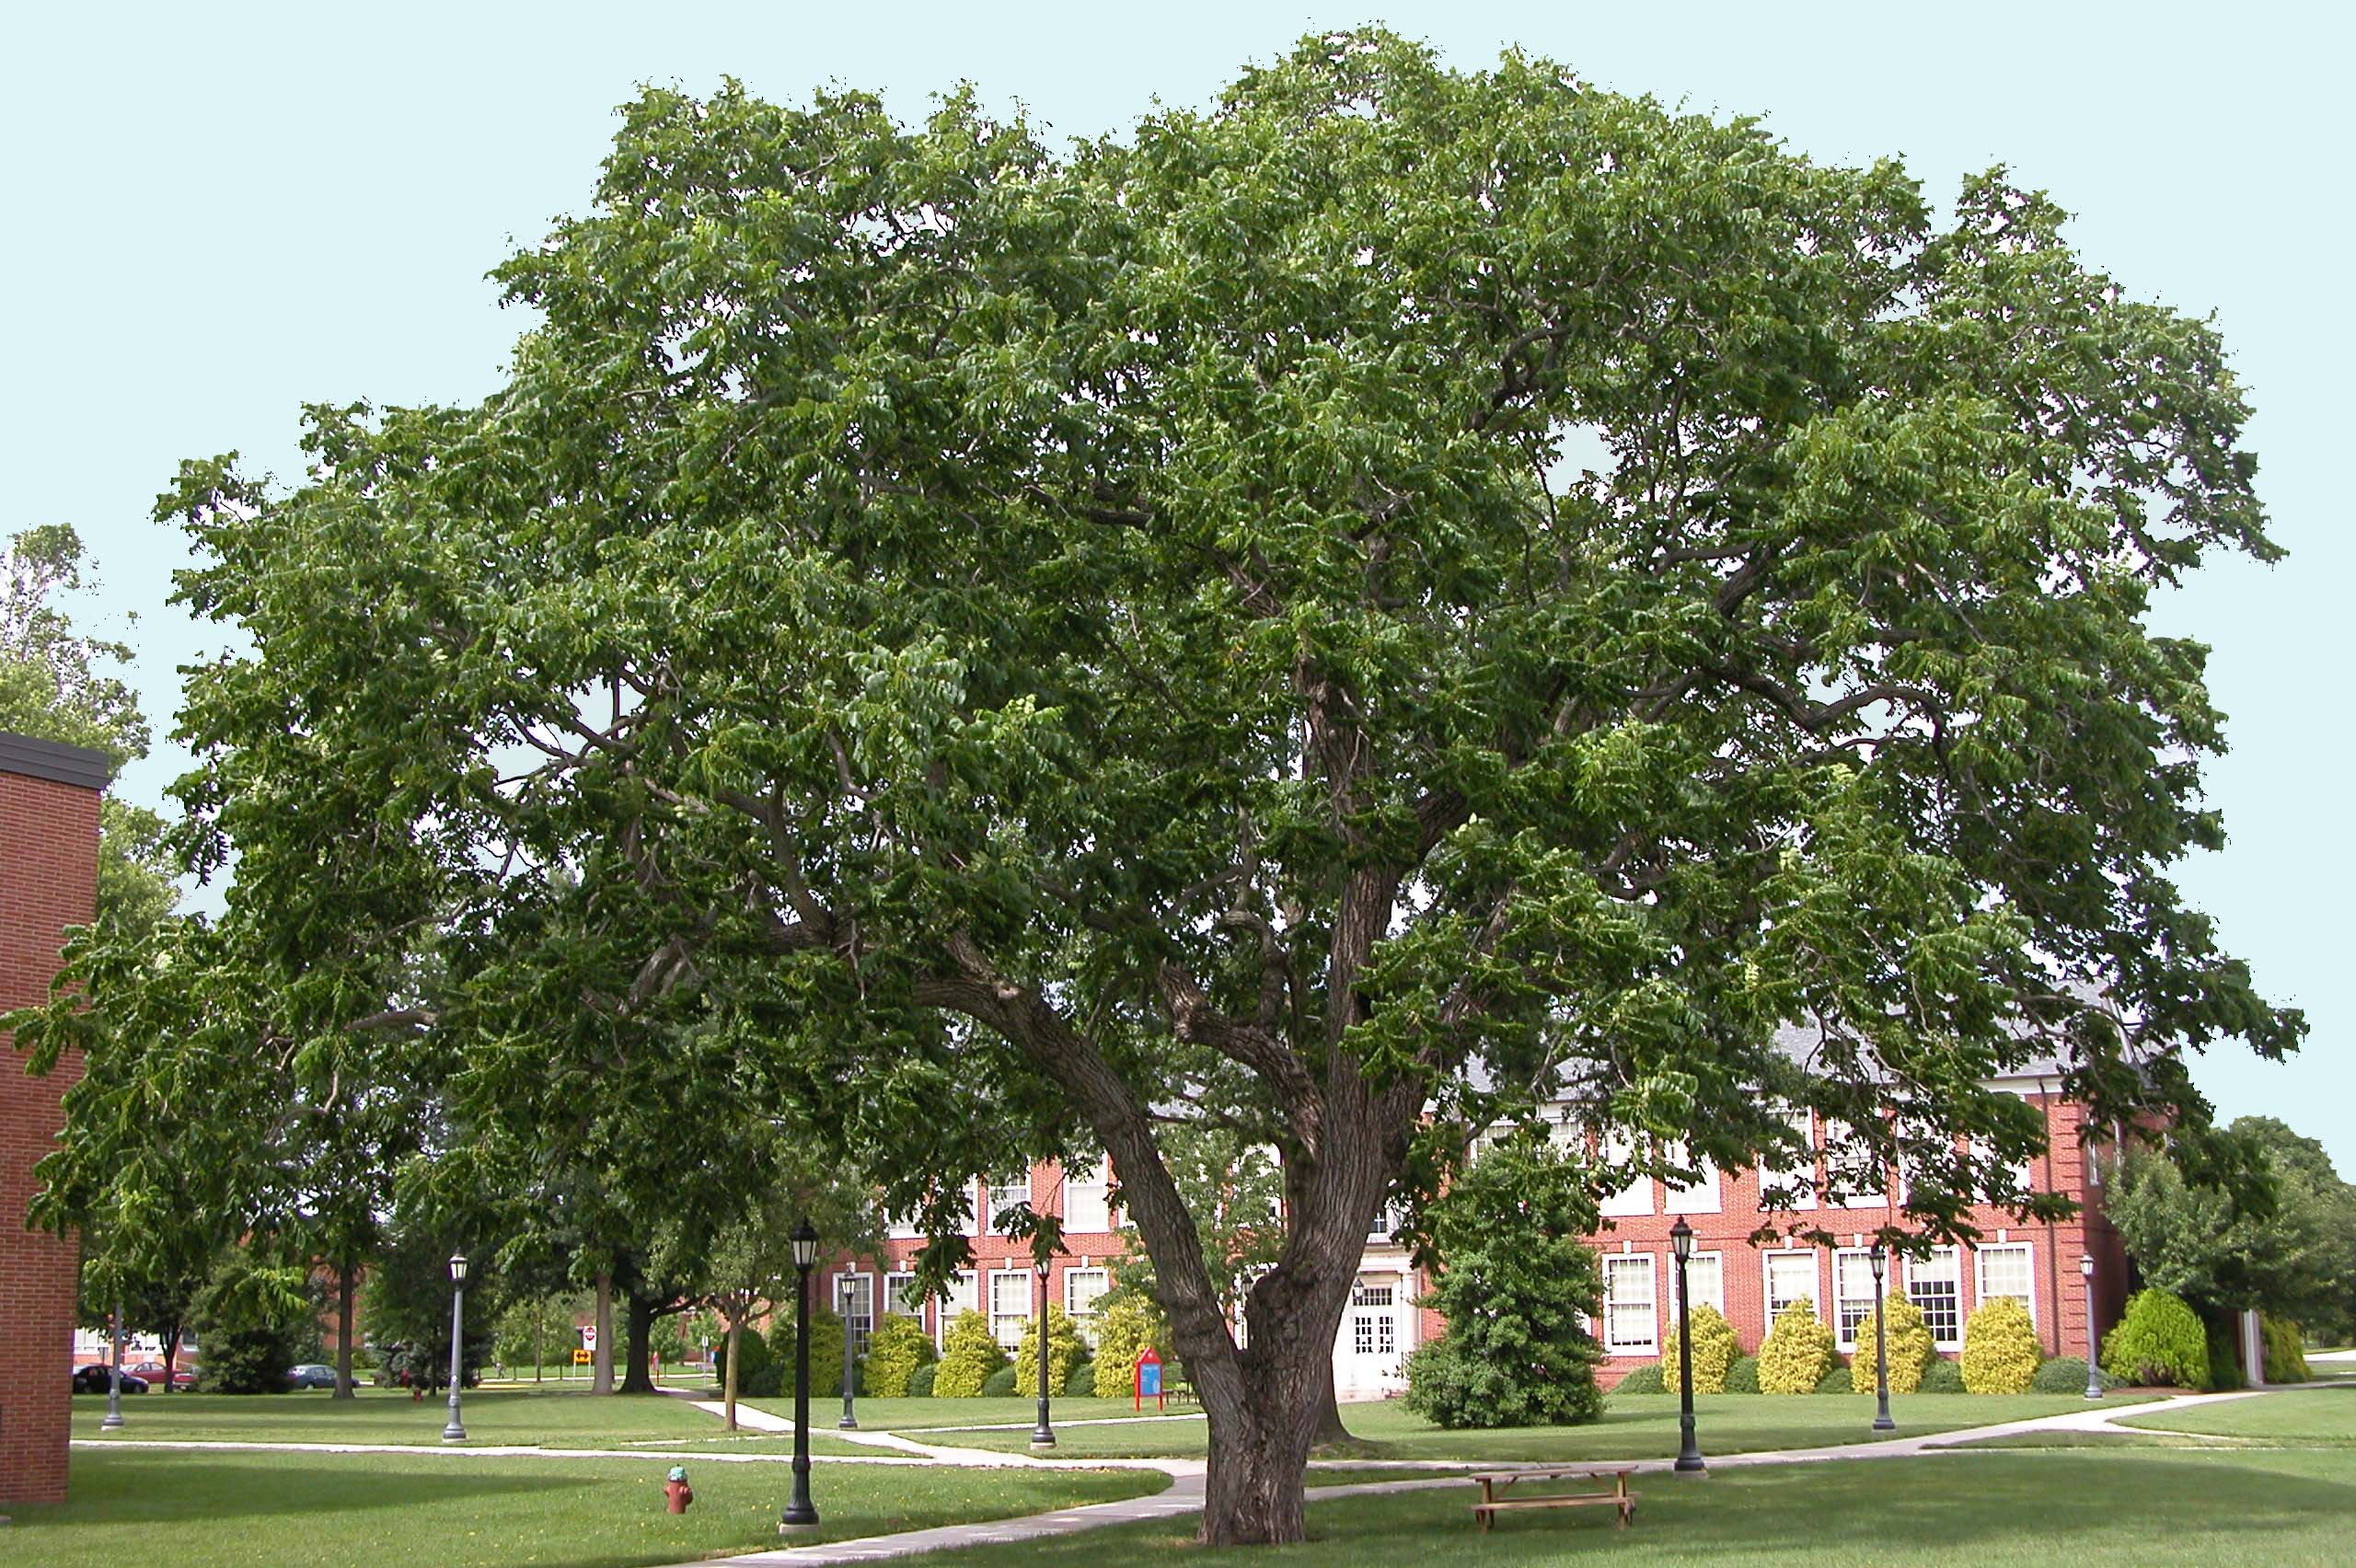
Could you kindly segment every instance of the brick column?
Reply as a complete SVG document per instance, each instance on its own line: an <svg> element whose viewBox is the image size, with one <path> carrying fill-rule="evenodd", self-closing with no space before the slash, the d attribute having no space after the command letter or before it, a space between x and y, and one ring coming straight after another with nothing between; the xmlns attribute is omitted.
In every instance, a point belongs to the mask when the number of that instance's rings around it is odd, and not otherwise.
<svg viewBox="0 0 2356 1568"><path fill-rule="evenodd" d="M66 1494L72 1338L75 1315L77 1243L24 1228L35 1163L52 1147L63 1121L61 1096L82 1075L79 1056L68 1056L45 1078L28 1078L6 1034L0 1034L0 1502L62 1502ZM102 754L0 732L0 1012L45 1000L58 966L65 928L89 922L95 908L99 797L110 769Z"/></svg>

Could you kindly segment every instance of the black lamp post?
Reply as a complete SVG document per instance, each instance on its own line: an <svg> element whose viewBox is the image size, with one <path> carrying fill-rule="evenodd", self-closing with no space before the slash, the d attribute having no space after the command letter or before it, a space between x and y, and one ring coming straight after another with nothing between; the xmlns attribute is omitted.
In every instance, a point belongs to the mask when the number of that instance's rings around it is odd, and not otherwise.
<svg viewBox="0 0 2356 1568"><path fill-rule="evenodd" d="M2082 1254L2080 1264L2084 1291L2087 1347L2086 1358L2087 1380L2084 1397L2088 1400L2097 1400L2103 1397L2097 1355L2094 1295L2095 1261L2090 1254Z"/></svg>
<svg viewBox="0 0 2356 1568"><path fill-rule="evenodd" d="M102 1430L121 1430L126 1424L121 1409L122 1334L121 1330L121 1309L119 1301L112 1310L110 1322L110 1358L108 1411L100 1424Z"/></svg>
<svg viewBox="0 0 2356 1568"><path fill-rule="evenodd" d="M1050 1421L1050 1362L1049 1354L1048 1292L1050 1260L1044 1255L1034 1259L1038 1283L1038 1352L1037 1423L1031 1439L1032 1448L1053 1448L1057 1443Z"/></svg>
<svg viewBox="0 0 2356 1568"><path fill-rule="evenodd" d="M1706 1467L1696 1442L1687 1275L1693 1240L1692 1229L1685 1218L1680 1215L1670 1231L1678 1283L1679 1355L1680 1388L1680 1447L1673 1468L1677 1473L1706 1474Z"/></svg>
<svg viewBox="0 0 2356 1568"><path fill-rule="evenodd" d="M818 1234L805 1215L791 1236L791 1250L797 1274L793 1478L791 1499L780 1516L780 1532L817 1525L819 1519L809 1495L809 1334L810 1329L809 1274L815 1259Z"/></svg>
<svg viewBox="0 0 2356 1568"><path fill-rule="evenodd" d="M462 1343L462 1317L463 1287L468 1270L468 1261L462 1253L453 1253L448 1265L454 1289L449 1366L448 1420L442 1436L445 1442L462 1442L468 1440L461 1418L461 1389L463 1378Z"/></svg>
<svg viewBox="0 0 2356 1568"><path fill-rule="evenodd" d="M843 1332L842 1379L841 1387L842 1412L837 1424L838 1429L856 1430L859 1426L854 1409L855 1368L855 1351L851 1315L851 1288L856 1277L849 1274L837 1276L837 1311Z"/></svg>
<svg viewBox="0 0 2356 1568"><path fill-rule="evenodd" d="M1895 1431L1895 1424L1890 1413L1887 1351L1887 1300L1882 1287L1888 1258L1882 1242L1877 1239L1869 1254L1871 1270L1876 1287L1876 1354L1877 1412L1871 1429L1877 1431Z"/></svg>

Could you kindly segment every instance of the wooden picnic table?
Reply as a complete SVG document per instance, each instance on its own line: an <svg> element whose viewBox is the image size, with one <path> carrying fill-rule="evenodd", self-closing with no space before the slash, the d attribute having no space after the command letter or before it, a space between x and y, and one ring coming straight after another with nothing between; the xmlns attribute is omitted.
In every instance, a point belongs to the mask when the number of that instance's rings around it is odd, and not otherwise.
<svg viewBox="0 0 2356 1568"><path fill-rule="evenodd" d="M1576 1466L1477 1473L1471 1478L1479 1483L1483 1496L1472 1508L1484 1533L1493 1527L1496 1513L1503 1509L1606 1505L1617 1507L1619 1528L1629 1526L1637 1494L1629 1485L1634 1468L1614 1469ZM1507 1489L1520 1482L1559 1482L1575 1480L1612 1482L1611 1489L1512 1498L1502 1495Z"/></svg>

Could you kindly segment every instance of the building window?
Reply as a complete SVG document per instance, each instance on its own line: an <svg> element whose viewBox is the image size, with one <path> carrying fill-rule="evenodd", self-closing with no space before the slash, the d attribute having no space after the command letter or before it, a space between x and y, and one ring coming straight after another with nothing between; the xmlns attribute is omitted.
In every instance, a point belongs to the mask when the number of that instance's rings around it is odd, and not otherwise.
<svg viewBox="0 0 2356 1568"><path fill-rule="evenodd" d="M1869 1251L1860 1249L1843 1249L1835 1252L1835 1321L1837 1343L1842 1350L1854 1350L1858 1327L1876 1308L1877 1300Z"/></svg>
<svg viewBox="0 0 2356 1568"><path fill-rule="evenodd" d="M884 1221L885 1232L888 1239L918 1239L924 1237L923 1228L912 1217L903 1218L887 1215Z"/></svg>
<svg viewBox="0 0 2356 1568"><path fill-rule="evenodd" d="M1654 1214L1652 1179L1642 1174L1632 1177L1620 1190L1605 1195L1600 1205L1600 1214L1607 1216L1630 1216ZM1634 1161L1635 1148L1633 1139L1624 1131L1606 1130L1601 1140L1602 1159L1608 1168L1624 1168Z"/></svg>
<svg viewBox="0 0 2356 1568"><path fill-rule="evenodd" d="M950 1275L947 1296L937 1315L937 1341L944 1343L948 1326L964 1312L978 1310L978 1283L976 1275L970 1271Z"/></svg>
<svg viewBox="0 0 2356 1568"><path fill-rule="evenodd" d="M986 1193L989 1222L997 1228L1002 1216L1020 1205L1028 1204L1032 1196L1030 1178L1027 1172L1019 1176L993 1181L987 1184Z"/></svg>
<svg viewBox="0 0 2356 1568"><path fill-rule="evenodd" d="M2027 1243L1983 1246L1977 1250L1977 1300L1982 1304L1993 1299L2007 1298L2017 1300L2029 1314L2033 1324L2036 1320L2032 1247Z"/></svg>
<svg viewBox="0 0 2356 1568"><path fill-rule="evenodd" d="M872 1292L875 1280L873 1275L863 1274L844 1274L836 1275L836 1309L852 1338L855 1352L862 1351L873 1329Z"/></svg>
<svg viewBox="0 0 2356 1568"><path fill-rule="evenodd" d="M915 1280L913 1273L895 1272L885 1274L884 1309L888 1315L916 1315L920 1308L908 1297Z"/></svg>
<svg viewBox="0 0 2356 1568"><path fill-rule="evenodd" d="M1691 1309L1698 1309L1706 1306L1724 1312L1723 1274L1721 1253L1696 1251L1688 1261L1685 1272Z"/></svg>
<svg viewBox="0 0 2356 1568"><path fill-rule="evenodd" d="M1663 1212L1669 1214L1715 1214L1720 1211L1718 1174L1715 1168L1705 1159L1699 1161L1697 1176L1691 1184L1681 1185L1664 1180L1663 1184ZM1664 1149L1664 1162L1673 1168L1683 1167L1694 1159L1687 1143L1680 1139Z"/></svg>
<svg viewBox="0 0 2356 1568"><path fill-rule="evenodd" d="M1028 1271L1005 1271L990 1275L990 1322L994 1339L1002 1346L1010 1349L1019 1346L1031 1314L1032 1275Z"/></svg>
<svg viewBox="0 0 2356 1568"><path fill-rule="evenodd" d="M1829 1117L1826 1123L1826 1159L1828 1195L1834 1204L1846 1207L1886 1207L1888 1202L1888 1182L1883 1166L1855 1129L1847 1124Z"/></svg>
<svg viewBox="0 0 2356 1568"><path fill-rule="evenodd" d="M1760 1170L1762 1205L1769 1206L1785 1205L1797 1211L1816 1208L1815 1150L1813 1114L1807 1110L1781 1113L1783 1121L1796 1133L1800 1149L1788 1157L1788 1163L1775 1164L1762 1163Z"/></svg>
<svg viewBox="0 0 2356 1568"><path fill-rule="evenodd" d="M1981 1185L1987 1189L1981 1196L1982 1202L2017 1209L2027 1196L2036 1191L2033 1159L2026 1159L2007 1164L1996 1164L1993 1147L1975 1138L1970 1147L1975 1167L1994 1166L1993 1171L1981 1176Z"/></svg>
<svg viewBox="0 0 2356 1568"><path fill-rule="evenodd" d="M1959 1260L1956 1247L1934 1248L1927 1259L1909 1263L1907 1270L1907 1297L1922 1313L1938 1348L1950 1350L1959 1348L1963 1335L1959 1297Z"/></svg>
<svg viewBox="0 0 2356 1568"><path fill-rule="evenodd" d="M1064 1196L1063 1228L1067 1235L1109 1232L1113 1229L1107 1202L1108 1182L1106 1167L1101 1161L1091 1169L1067 1173Z"/></svg>
<svg viewBox="0 0 2356 1568"><path fill-rule="evenodd" d="M1605 1292L1605 1343L1608 1353L1618 1355L1657 1353L1658 1336L1653 1257L1643 1254L1608 1254L1603 1258Z"/></svg>
<svg viewBox="0 0 2356 1568"><path fill-rule="evenodd" d="M1067 1269L1064 1278L1067 1311L1082 1338L1092 1347L1098 1339L1098 1302L1109 1288L1109 1273L1103 1268Z"/></svg>
<svg viewBox="0 0 2356 1568"><path fill-rule="evenodd" d="M1394 1206L1387 1205L1375 1216L1368 1239L1369 1242L1387 1243L1403 1228L1405 1222L1404 1212Z"/></svg>
<svg viewBox="0 0 2356 1568"><path fill-rule="evenodd" d="M1771 1330L1776 1318L1788 1307L1804 1300L1820 1319L1819 1268L1818 1254L1812 1251L1789 1251L1763 1253L1767 1328Z"/></svg>

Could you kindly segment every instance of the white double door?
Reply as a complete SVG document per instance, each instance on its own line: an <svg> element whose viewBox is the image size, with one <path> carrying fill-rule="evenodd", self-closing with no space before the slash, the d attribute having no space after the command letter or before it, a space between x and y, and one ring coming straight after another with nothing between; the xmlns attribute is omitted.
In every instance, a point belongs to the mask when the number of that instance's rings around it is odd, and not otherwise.
<svg viewBox="0 0 2356 1568"><path fill-rule="evenodd" d="M1360 1274L1354 1284L1334 1348L1335 1394L1342 1399L1379 1397L1403 1387L1402 1363L1409 1346L1408 1285L1402 1274L1370 1272Z"/></svg>

